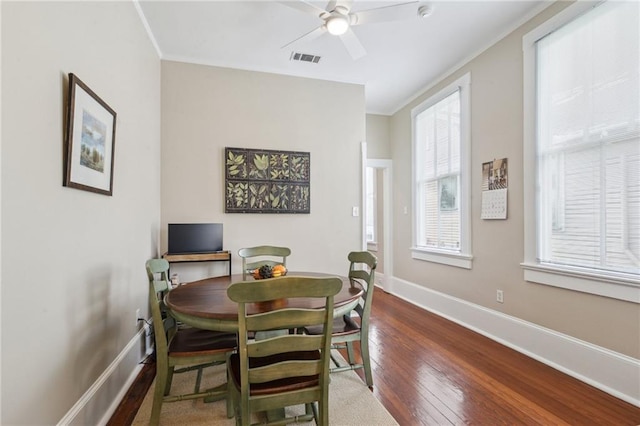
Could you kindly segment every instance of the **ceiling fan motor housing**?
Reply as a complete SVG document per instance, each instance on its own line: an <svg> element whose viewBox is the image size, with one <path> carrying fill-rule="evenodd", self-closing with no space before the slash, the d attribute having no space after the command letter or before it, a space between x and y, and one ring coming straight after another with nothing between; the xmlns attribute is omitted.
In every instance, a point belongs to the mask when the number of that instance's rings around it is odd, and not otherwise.
<svg viewBox="0 0 640 426"><path fill-rule="evenodd" d="M343 6L339 5L333 10L321 16L325 21L325 25L329 33L335 35L341 35L345 33L349 28L352 23L352 18L355 18L355 16L349 14L349 9Z"/></svg>

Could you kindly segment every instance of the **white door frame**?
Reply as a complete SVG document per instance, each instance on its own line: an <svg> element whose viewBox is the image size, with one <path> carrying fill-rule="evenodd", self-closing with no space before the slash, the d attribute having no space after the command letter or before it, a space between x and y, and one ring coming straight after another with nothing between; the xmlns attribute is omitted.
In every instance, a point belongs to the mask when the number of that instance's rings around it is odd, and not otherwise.
<svg viewBox="0 0 640 426"><path fill-rule="evenodd" d="M363 173L363 183L362 187L363 197L363 206L366 210L366 191L365 167L371 167L377 169L382 169L383 173L382 183L383 187L383 250L384 275L381 274L381 280L375 282L388 292L393 275L393 247L392 240L393 236L392 229L392 160L388 159L366 159L364 162ZM366 239L365 209L361 216L362 220L363 236L363 250L367 250ZM366 143L363 149L363 154L366 155Z"/></svg>

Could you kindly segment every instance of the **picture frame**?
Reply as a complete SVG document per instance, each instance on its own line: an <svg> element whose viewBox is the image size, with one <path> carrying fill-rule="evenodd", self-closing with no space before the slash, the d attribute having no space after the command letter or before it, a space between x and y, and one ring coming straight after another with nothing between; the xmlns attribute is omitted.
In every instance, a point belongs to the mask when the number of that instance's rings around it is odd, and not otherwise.
<svg viewBox="0 0 640 426"><path fill-rule="evenodd" d="M302 214L310 214L310 174L311 158L309 152L239 148L226 147L224 156L225 178L225 213Z"/></svg>
<svg viewBox="0 0 640 426"><path fill-rule="evenodd" d="M69 92L66 127L64 173L63 186L113 196L114 148L115 150L116 112L73 73L69 73Z"/></svg>
<svg viewBox="0 0 640 426"><path fill-rule="evenodd" d="M504 189L508 188L508 158L503 158L501 159L495 159L492 161L482 163L482 169L483 173L482 187L482 191Z"/></svg>

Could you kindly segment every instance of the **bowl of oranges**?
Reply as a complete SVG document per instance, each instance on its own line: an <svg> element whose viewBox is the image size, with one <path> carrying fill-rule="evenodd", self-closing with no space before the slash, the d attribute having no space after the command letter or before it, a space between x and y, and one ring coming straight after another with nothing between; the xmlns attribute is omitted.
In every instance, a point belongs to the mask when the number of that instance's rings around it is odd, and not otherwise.
<svg viewBox="0 0 640 426"><path fill-rule="evenodd" d="M287 270L285 266L281 264L278 264L273 266L269 265L264 265L259 268L254 269L252 274L255 279L259 279L274 278L284 276L287 274Z"/></svg>

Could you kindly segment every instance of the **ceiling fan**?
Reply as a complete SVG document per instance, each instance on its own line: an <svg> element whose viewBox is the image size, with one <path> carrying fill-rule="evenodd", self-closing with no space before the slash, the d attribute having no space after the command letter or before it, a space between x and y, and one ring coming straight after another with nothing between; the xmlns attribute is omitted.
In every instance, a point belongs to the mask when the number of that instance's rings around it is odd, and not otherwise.
<svg viewBox="0 0 640 426"><path fill-rule="evenodd" d="M428 17L433 9L427 4L420 5L418 0L355 12L350 11L353 0L330 0L324 9L303 0L296 1L281 1L281 3L298 10L318 17L323 22L320 26L281 47L286 48L302 42L308 42L328 33L339 37L354 60L366 55L365 49L350 27L364 24L403 20L418 17Z"/></svg>

